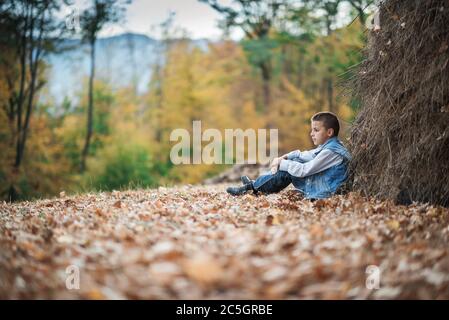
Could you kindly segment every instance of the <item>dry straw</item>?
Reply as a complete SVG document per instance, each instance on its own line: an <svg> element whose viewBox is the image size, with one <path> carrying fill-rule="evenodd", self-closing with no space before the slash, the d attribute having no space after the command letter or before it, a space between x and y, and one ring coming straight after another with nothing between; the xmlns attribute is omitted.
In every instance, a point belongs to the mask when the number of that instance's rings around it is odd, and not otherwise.
<svg viewBox="0 0 449 320"><path fill-rule="evenodd" d="M352 187L366 195L393 199L402 204L407 204L416 201L449 206L449 2L445 0L388 0L381 3L379 8L380 27L369 31L369 38L364 61L358 70L353 85L353 97L360 102L361 108L352 126L350 146L353 157L351 165L351 177Z"/></svg>

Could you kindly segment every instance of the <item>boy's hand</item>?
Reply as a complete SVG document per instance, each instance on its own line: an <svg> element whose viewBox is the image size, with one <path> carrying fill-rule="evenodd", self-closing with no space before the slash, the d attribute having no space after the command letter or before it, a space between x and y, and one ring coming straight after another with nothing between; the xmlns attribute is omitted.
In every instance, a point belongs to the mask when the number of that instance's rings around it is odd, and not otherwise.
<svg viewBox="0 0 449 320"><path fill-rule="evenodd" d="M282 160L288 159L287 154L284 155L280 157L276 158L273 159L270 165L270 171L274 174L278 171L279 167L280 164Z"/></svg>
<svg viewBox="0 0 449 320"><path fill-rule="evenodd" d="M288 159L287 154L280 157L276 158L275 157L272 161L270 165L270 167L276 166L280 166L279 165L282 160L284 160Z"/></svg>
<svg viewBox="0 0 449 320"><path fill-rule="evenodd" d="M278 157L280 158L275 158L273 159L271 164L270 167L270 172L271 170L272 174L274 174L278 171L279 165L281 161L284 158L282 157Z"/></svg>
<svg viewBox="0 0 449 320"><path fill-rule="evenodd" d="M277 167L282 159L283 158L274 158L271 163L270 166L270 168L275 167Z"/></svg>

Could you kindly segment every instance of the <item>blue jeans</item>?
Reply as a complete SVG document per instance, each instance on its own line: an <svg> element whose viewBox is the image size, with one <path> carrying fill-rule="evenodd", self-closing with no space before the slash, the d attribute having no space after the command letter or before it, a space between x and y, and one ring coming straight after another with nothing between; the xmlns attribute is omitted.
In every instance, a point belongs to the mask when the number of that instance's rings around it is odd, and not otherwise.
<svg viewBox="0 0 449 320"><path fill-rule="evenodd" d="M292 183L299 191L303 193L305 180L302 178L292 176L288 172L284 171L278 171L274 174L270 173L272 172L267 172L256 179L253 184L254 189L256 192L269 193L276 193L282 190Z"/></svg>

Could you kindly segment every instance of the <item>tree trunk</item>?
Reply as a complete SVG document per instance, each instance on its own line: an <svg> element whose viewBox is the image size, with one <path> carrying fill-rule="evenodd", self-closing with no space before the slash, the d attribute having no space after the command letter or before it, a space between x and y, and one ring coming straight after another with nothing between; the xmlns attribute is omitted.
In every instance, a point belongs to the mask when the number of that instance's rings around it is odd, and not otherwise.
<svg viewBox="0 0 449 320"><path fill-rule="evenodd" d="M332 73L333 74L332 66L329 65L327 69L327 73L328 73L327 77L324 79L327 93L327 98L328 110L331 112L335 113L334 96ZM331 22L331 18L328 14L326 17L326 22L327 40L326 45L328 49L328 52L332 58L333 54L334 56L334 48L330 38L333 32L333 31L331 27L332 20Z"/></svg>
<svg viewBox="0 0 449 320"><path fill-rule="evenodd" d="M335 113L334 97L333 86L333 81L331 77L329 77L329 78L325 80L327 85L327 93L328 107L329 111Z"/></svg>
<svg viewBox="0 0 449 320"><path fill-rule="evenodd" d="M27 65L26 61L27 45L27 37L26 33L28 29L28 14L25 23L25 31L22 36L21 47L19 48L20 56L20 66L21 70L20 81L19 95L17 105L17 120L16 143L16 155L14 165L14 170L17 170L20 165L21 161L21 145L22 123L22 116L23 106L25 98L25 89L26 71Z"/></svg>
<svg viewBox="0 0 449 320"><path fill-rule="evenodd" d="M30 121L33 107L34 95L39 88L36 89L37 72L39 56L40 52L39 46L36 50L35 58L33 60L33 53L30 49L29 57L30 59L29 63L30 73L31 80L30 78L30 86L28 96L28 102L25 117L25 122L21 134L19 132L19 140L21 140L19 148L16 159L15 167L19 168L23 158L27 136L28 134Z"/></svg>
<svg viewBox="0 0 449 320"><path fill-rule="evenodd" d="M95 73L95 39L90 42L91 50L91 65L89 81L88 96L88 103L87 126L87 131L86 135L85 144L82 152L81 165L80 170L82 174L86 169L86 160L89 150L90 142L93 131L93 84Z"/></svg>
<svg viewBox="0 0 449 320"><path fill-rule="evenodd" d="M270 81L271 79L271 69L268 61L264 63L260 64L261 74L262 72L262 76L263 104L263 112L266 113L268 112L271 101Z"/></svg>
<svg viewBox="0 0 449 320"><path fill-rule="evenodd" d="M12 202L17 200L19 195L15 186L16 181L19 176L19 169L23 160L27 136L33 105L34 95L37 90L36 87L37 72L39 59L42 48L43 20L43 15L40 20L41 24L38 28L39 34L35 46L33 46L34 41L33 37L35 33L35 20L27 12L25 19L25 25L18 51L20 58L20 75L19 96L17 102L17 129L15 133L16 154L12 169L13 177L8 193L8 199ZM26 96L25 85L27 74L27 68L28 66L30 77L29 92L27 97ZM24 111L25 98L29 98L25 109ZM25 120L23 123L23 110L25 113ZM9 119L13 120L13 113ZM27 64L27 52L29 60ZM13 112L13 106L10 111Z"/></svg>

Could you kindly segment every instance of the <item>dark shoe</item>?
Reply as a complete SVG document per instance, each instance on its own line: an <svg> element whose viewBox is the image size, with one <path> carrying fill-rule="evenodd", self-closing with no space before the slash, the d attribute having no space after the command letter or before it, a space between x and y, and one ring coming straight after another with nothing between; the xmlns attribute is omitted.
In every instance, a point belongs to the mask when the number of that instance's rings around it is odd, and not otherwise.
<svg viewBox="0 0 449 320"><path fill-rule="evenodd" d="M241 183L242 181L243 185L252 184L253 182L249 177L245 176L241 176Z"/></svg>
<svg viewBox="0 0 449 320"><path fill-rule="evenodd" d="M243 186L237 187L228 187L226 190L228 193L235 196L242 195L251 190L252 190L252 188L250 184L248 184Z"/></svg>
<svg viewBox="0 0 449 320"><path fill-rule="evenodd" d="M246 186L250 186L250 190L253 190L254 194L258 195L256 194L259 192L255 189L253 184L254 182L254 180L251 180L249 177L245 176L241 176L241 182Z"/></svg>

